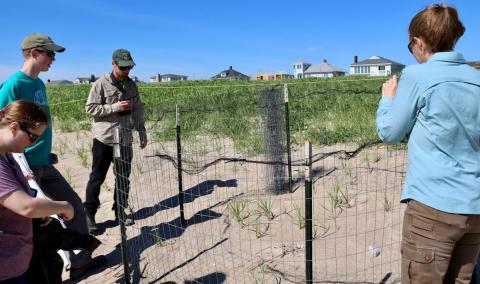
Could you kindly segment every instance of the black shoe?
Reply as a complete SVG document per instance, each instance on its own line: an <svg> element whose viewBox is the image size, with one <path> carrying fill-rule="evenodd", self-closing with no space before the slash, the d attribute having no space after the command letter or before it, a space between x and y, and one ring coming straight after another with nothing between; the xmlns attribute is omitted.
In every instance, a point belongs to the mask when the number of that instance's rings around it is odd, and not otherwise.
<svg viewBox="0 0 480 284"><path fill-rule="evenodd" d="M96 224L94 215L90 214L86 214L86 217L88 229L90 234L93 235L97 235L99 234L99 230L97 224Z"/></svg>
<svg viewBox="0 0 480 284"><path fill-rule="evenodd" d="M95 269L101 266L105 263L107 259L104 255L101 255L91 259L88 263L81 267L75 268L70 268L70 278L73 279L81 277L87 272L91 270Z"/></svg>
<svg viewBox="0 0 480 284"><path fill-rule="evenodd" d="M88 238L92 240L89 240L89 244L88 247L84 248L91 252L93 252L95 250L102 244L101 241L91 235L88 235Z"/></svg>

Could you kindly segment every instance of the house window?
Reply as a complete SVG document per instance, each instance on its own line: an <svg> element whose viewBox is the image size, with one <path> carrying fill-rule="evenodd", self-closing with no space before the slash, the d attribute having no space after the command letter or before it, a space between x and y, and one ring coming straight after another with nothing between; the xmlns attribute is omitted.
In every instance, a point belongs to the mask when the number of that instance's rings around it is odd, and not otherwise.
<svg viewBox="0 0 480 284"><path fill-rule="evenodd" d="M297 67L297 69L302 69L302 65L298 64Z"/></svg>
<svg viewBox="0 0 480 284"><path fill-rule="evenodd" d="M226 77L226 73L224 72L223 71L220 75L222 76L220 77Z"/></svg>
<svg viewBox="0 0 480 284"><path fill-rule="evenodd" d="M385 66L378 66L378 70L380 71L385 70Z"/></svg>

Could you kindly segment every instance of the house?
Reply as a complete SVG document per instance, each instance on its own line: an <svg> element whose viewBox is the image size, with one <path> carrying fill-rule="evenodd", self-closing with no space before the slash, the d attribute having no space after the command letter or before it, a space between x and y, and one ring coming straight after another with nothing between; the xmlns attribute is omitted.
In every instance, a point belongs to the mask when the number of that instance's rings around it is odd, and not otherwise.
<svg viewBox="0 0 480 284"><path fill-rule="evenodd" d="M294 63L295 78L299 79L300 78L328 78L341 76L345 76L345 71L332 65L328 63L325 58L322 63L313 65L302 61Z"/></svg>
<svg viewBox="0 0 480 284"><path fill-rule="evenodd" d="M133 81L137 83L140 82L137 76L130 75L129 78Z"/></svg>
<svg viewBox="0 0 480 284"><path fill-rule="evenodd" d="M188 77L184 75L169 74L159 75L161 74L157 74L151 77L150 78L150 82L153 83L165 82L178 81L182 81L187 80Z"/></svg>
<svg viewBox="0 0 480 284"><path fill-rule="evenodd" d="M87 84L95 82L98 78L99 77L95 77L93 74L89 77L78 77L72 82L75 84Z"/></svg>
<svg viewBox="0 0 480 284"><path fill-rule="evenodd" d="M47 82L48 85L69 85L73 84L73 82L68 80L52 80L48 79Z"/></svg>
<svg viewBox="0 0 480 284"><path fill-rule="evenodd" d="M295 79L299 79L304 78L304 74L307 69L311 66L311 64L303 61L299 61L299 62L294 63L294 77Z"/></svg>
<svg viewBox="0 0 480 284"><path fill-rule="evenodd" d="M294 77L294 75L288 74L287 73L283 71L278 71L280 72L272 73L262 73L258 74L253 77L253 80L278 80L293 79Z"/></svg>
<svg viewBox="0 0 480 284"><path fill-rule="evenodd" d="M232 80L248 80L249 78L250 77L235 70L234 70L232 66L230 66L229 69L224 70L210 78L213 79Z"/></svg>
<svg viewBox="0 0 480 284"><path fill-rule="evenodd" d="M350 65L350 75L356 75L379 76L388 76L395 73L399 72L406 66L399 63L383 57L377 56L373 56L365 60L358 62L358 57L354 55L354 63Z"/></svg>
<svg viewBox="0 0 480 284"><path fill-rule="evenodd" d="M470 61L472 62L467 62L467 63L477 69L480 69L480 61Z"/></svg>

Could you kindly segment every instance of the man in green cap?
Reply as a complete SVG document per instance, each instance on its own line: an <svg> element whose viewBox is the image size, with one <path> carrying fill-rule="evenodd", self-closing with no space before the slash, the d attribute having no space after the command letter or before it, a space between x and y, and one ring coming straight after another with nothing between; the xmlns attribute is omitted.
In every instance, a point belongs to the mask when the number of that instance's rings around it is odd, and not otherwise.
<svg viewBox="0 0 480 284"><path fill-rule="evenodd" d="M95 221L95 215L100 205L99 197L100 188L104 181L111 163L113 162L115 170L115 185L113 209L115 213L115 218L118 222L120 210L124 211L127 206L129 187L129 176L131 171L133 132L134 128L139 134L140 146L142 150L147 144L143 106L139 94L138 88L135 82L129 78L129 72L135 65L129 51L124 49L118 49L113 52L112 59L113 70L96 81L91 88L86 104L86 112L94 117L92 128L93 143L92 150L92 168L86 190L86 196L84 205L87 216L88 227L91 234L98 234L99 230ZM113 150L114 138L114 130L117 126L120 130L120 157L115 159ZM133 216L128 216L125 221L126 226L134 223ZM119 185L124 185L120 191ZM117 205L117 197L120 202Z"/></svg>
<svg viewBox="0 0 480 284"><path fill-rule="evenodd" d="M22 68L11 76L0 85L0 109L14 100L29 100L41 105L48 115L49 121L49 126L37 140L35 144L25 150L25 156L38 184L44 193L54 200L67 201L74 207L74 218L66 222L66 226L82 234L88 234L86 218L81 199L60 173L53 165L56 161L56 156L51 153L52 145L51 115L44 83L39 77L40 72L47 72L55 60L56 52L64 52L65 48L57 44L47 35L35 33L25 37L21 45L24 61ZM87 271L103 264L106 259L103 255L92 259L92 251L84 250L77 254L69 252L70 263L70 274L72 278L78 277Z"/></svg>

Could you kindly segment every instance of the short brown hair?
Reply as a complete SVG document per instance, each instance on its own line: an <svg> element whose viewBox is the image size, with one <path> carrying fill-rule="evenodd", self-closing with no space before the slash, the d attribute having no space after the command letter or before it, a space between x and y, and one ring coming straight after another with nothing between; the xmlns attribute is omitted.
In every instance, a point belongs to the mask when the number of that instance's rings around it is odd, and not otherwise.
<svg viewBox="0 0 480 284"><path fill-rule="evenodd" d="M48 117L44 110L38 105L30 101L22 100L15 100L0 110L0 126L4 126L8 124L13 122L17 122L23 127L27 129L30 128L35 128L42 124L48 125Z"/></svg>
<svg viewBox="0 0 480 284"><path fill-rule="evenodd" d="M416 14L409 24L409 33L410 39L414 37L422 38L431 49L433 53L453 50L454 47L458 40L465 33L465 28L460 20L456 9L447 5L439 4L434 4Z"/></svg>

